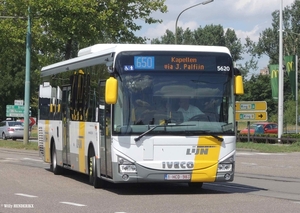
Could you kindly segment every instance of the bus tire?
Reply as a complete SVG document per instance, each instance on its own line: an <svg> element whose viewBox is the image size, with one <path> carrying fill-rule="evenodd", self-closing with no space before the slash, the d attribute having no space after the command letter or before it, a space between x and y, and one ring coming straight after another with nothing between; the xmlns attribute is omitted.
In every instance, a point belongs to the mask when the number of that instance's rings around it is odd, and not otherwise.
<svg viewBox="0 0 300 213"><path fill-rule="evenodd" d="M94 186L94 188L103 188L103 180L101 178L97 177L97 167L98 169L97 162L95 156L91 156L90 158L89 156L89 181L92 186Z"/></svg>
<svg viewBox="0 0 300 213"><path fill-rule="evenodd" d="M53 145L51 147L51 161L50 170L56 175L60 175L62 173L62 169L61 167L57 165L57 161L56 148L54 142Z"/></svg>
<svg viewBox="0 0 300 213"><path fill-rule="evenodd" d="M203 182L190 182L189 181L188 186L192 188L196 188L201 189L203 185Z"/></svg>

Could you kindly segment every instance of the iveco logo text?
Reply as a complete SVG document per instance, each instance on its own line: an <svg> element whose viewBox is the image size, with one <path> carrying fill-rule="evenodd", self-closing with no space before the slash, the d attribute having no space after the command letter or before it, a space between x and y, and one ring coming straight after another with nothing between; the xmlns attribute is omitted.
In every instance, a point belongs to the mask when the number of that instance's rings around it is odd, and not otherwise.
<svg viewBox="0 0 300 213"><path fill-rule="evenodd" d="M188 162L183 161L179 162L162 162L162 168L166 168L173 169L171 168L178 169L192 169L194 167L194 163L192 162Z"/></svg>
<svg viewBox="0 0 300 213"><path fill-rule="evenodd" d="M209 148L213 148L213 146L196 146L198 147L188 148L186 151L186 155L193 155L191 154L198 155L208 155Z"/></svg>

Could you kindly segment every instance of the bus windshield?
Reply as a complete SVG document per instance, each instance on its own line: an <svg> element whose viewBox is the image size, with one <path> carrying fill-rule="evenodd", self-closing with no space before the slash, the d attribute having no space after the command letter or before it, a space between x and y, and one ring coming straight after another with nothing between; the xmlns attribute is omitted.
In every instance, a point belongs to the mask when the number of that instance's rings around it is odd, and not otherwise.
<svg viewBox="0 0 300 213"><path fill-rule="evenodd" d="M117 66L117 70L119 73L119 81L118 100L113 109L113 134L119 135L142 134L152 128L148 135L198 135L210 133L234 135L234 119L231 115L233 111L233 82L232 65L230 59L227 55L213 55L205 56L209 63L205 62L201 57L187 54L170 59L165 54L161 58L152 56L146 57L149 61L146 69L144 68L135 66L136 61L130 62L130 57L126 54L120 57L125 58L127 62L121 60ZM193 58L197 58L197 62L189 63ZM181 63L175 60L184 60L188 62ZM218 70L217 66L221 66L223 70ZM152 64L151 59L156 61ZM173 69L177 66L180 69ZM167 63L169 59L171 63Z"/></svg>

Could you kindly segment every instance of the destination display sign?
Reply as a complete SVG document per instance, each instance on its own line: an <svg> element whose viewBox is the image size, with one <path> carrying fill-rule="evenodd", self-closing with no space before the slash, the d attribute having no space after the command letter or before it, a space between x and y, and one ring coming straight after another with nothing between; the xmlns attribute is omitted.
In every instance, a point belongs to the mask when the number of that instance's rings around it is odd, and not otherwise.
<svg viewBox="0 0 300 213"><path fill-rule="evenodd" d="M122 68L125 72L138 70L141 71L153 71L158 70L173 71L208 71L229 72L231 69L231 61L229 55L219 53L217 54L208 53L204 54L200 53L187 53L186 55L182 54L177 54L172 52L168 52L168 54L163 54L160 52L154 52L146 53L140 53L130 55L126 55L126 53L120 53L120 59Z"/></svg>
<svg viewBox="0 0 300 213"><path fill-rule="evenodd" d="M133 66L134 70L153 70L159 68L159 69L170 70L193 70L204 71L206 66L212 67L211 66L211 64L216 64L214 58L209 57L205 57L206 59L205 61L203 57L190 57L180 56L182 57L174 56L159 56L161 57L155 56L134 56L134 64Z"/></svg>

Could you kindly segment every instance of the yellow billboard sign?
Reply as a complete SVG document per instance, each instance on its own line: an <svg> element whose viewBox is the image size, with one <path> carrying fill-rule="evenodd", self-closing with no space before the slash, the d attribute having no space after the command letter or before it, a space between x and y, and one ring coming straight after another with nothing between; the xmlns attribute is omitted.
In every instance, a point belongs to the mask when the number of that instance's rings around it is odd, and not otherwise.
<svg viewBox="0 0 300 213"><path fill-rule="evenodd" d="M267 102L265 101L236 101L236 111L260 111L267 110Z"/></svg>
<svg viewBox="0 0 300 213"><path fill-rule="evenodd" d="M247 111L249 112L236 112L235 119L236 117L236 121L267 121L268 119L267 112L265 111L252 111L254 112Z"/></svg>

